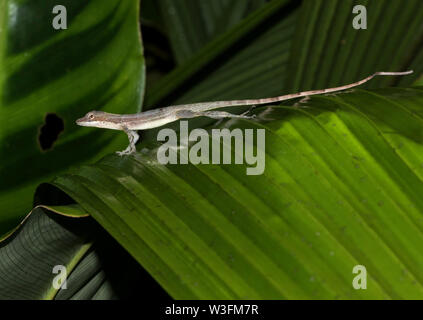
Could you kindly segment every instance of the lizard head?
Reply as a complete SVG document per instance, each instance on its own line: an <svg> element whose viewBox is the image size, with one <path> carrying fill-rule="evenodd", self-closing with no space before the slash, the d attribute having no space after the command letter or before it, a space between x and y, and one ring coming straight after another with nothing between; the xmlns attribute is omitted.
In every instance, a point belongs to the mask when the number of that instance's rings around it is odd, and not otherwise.
<svg viewBox="0 0 423 320"><path fill-rule="evenodd" d="M76 120L76 124L80 126L91 127L105 128L112 129L120 129L120 124L119 126L118 121L114 121L116 115L114 114L109 113L101 111L89 111L85 116L81 118Z"/></svg>

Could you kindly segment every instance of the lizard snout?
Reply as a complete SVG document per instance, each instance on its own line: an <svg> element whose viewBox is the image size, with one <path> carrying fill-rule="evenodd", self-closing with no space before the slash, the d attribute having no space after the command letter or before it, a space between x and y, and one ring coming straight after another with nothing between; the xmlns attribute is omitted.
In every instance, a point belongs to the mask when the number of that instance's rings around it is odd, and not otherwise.
<svg viewBox="0 0 423 320"><path fill-rule="evenodd" d="M88 121L87 117L83 117L78 119L74 122L78 125L81 126L87 126Z"/></svg>

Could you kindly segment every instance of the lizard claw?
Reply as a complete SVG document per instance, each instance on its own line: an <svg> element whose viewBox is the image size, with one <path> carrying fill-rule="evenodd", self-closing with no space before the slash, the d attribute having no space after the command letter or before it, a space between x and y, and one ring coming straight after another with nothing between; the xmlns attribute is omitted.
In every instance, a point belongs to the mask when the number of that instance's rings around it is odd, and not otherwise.
<svg viewBox="0 0 423 320"><path fill-rule="evenodd" d="M132 154L137 150L133 149L129 149L131 150L117 151L116 154L118 154L119 156L130 155Z"/></svg>
<svg viewBox="0 0 423 320"><path fill-rule="evenodd" d="M258 116L255 114L251 115L246 115L242 116L242 118L247 119L254 119Z"/></svg>
<svg viewBox="0 0 423 320"><path fill-rule="evenodd" d="M256 105L252 105L248 110L241 114L242 116L247 115L257 107Z"/></svg>

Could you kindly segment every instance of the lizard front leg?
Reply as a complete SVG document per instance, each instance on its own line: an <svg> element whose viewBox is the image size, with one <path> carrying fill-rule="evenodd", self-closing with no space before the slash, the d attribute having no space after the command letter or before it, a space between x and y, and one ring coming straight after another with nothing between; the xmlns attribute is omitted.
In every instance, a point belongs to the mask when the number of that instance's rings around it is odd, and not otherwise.
<svg viewBox="0 0 423 320"><path fill-rule="evenodd" d="M124 131L127 135L128 136L129 144L127 148L125 150L116 152L117 154L121 156L125 155L129 155L135 152L136 150L135 143L139 140L139 136L137 132L133 130L125 129L124 130Z"/></svg>

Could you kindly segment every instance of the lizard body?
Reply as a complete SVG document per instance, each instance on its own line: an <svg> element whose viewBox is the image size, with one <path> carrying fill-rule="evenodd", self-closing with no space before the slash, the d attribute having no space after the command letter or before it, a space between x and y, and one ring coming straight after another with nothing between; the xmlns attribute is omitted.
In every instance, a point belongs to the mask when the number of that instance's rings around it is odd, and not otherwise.
<svg viewBox="0 0 423 320"><path fill-rule="evenodd" d="M92 111L87 113L84 117L77 120L76 124L82 126L102 128L125 131L129 139L129 145L123 152L116 152L120 155L127 155L135 152L135 144L139 138L136 130L145 130L155 128L181 119L198 117L203 116L215 119L230 118L237 118L250 119L255 117L243 114L239 115L221 111L211 111L220 108L235 106L253 106L273 103L296 98L328 93L337 92L358 86L367 82L376 76L395 76L412 74L413 70L403 72L377 72L359 81L343 86L318 90L314 90L301 92L263 99L255 99L220 101L196 103L170 106L133 114L126 114L122 115L109 113L100 111Z"/></svg>

